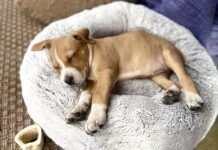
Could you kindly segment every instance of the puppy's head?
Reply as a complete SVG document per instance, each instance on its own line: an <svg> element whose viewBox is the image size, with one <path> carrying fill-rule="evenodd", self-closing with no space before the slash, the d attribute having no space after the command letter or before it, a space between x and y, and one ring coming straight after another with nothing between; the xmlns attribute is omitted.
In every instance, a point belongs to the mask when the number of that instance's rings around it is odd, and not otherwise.
<svg viewBox="0 0 218 150"><path fill-rule="evenodd" d="M84 83L86 79L88 74L89 64L89 52L87 44L93 43L93 42L89 37L89 30L85 28L74 32L66 36L61 37L57 39L50 40L46 40L36 44L32 46L32 51L39 51L47 47L50 51L50 56L52 64L55 68L59 70L60 74L60 79L64 82L69 85L80 85Z"/></svg>

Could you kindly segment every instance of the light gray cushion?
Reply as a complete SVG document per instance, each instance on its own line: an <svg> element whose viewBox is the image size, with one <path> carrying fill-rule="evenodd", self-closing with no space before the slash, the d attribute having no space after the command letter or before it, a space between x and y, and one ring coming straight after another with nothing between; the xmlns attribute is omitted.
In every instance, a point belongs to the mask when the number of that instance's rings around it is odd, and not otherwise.
<svg viewBox="0 0 218 150"><path fill-rule="evenodd" d="M164 150L192 150L206 134L212 125L218 112L218 77L216 68L211 59L204 49L188 30L159 14L145 7L133 4L122 2L116 2L107 5L101 6L91 10L87 10L63 20L52 23L36 36L36 38L32 41L24 58L20 72L24 99L29 113L33 120L40 125L48 136L53 139L55 143L66 149L88 149L92 150L101 149L114 149L125 150L129 149ZM195 112L189 110L183 100L183 95L179 102L172 105L166 105L162 104L160 98L163 90L150 80L131 80L120 83L114 89L110 107L108 114L108 119L102 130L92 136L87 135L84 130L84 125L85 121L70 125L65 123L65 116L75 105L78 101L77 97L76 88L65 86L59 79L59 75L53 68L48 58L48 50L37 52L30 51L31 46L35 43L47 39L60 37L82 27L89 28L92 36L97 37L121 33L131 30L142 29L146 31L166 38L171 41L181 50L185 57L186 61L186 68L196 83L202 97L205 103L201 111ZM172 75L172 79L178 83L176 76Z"/></svg>

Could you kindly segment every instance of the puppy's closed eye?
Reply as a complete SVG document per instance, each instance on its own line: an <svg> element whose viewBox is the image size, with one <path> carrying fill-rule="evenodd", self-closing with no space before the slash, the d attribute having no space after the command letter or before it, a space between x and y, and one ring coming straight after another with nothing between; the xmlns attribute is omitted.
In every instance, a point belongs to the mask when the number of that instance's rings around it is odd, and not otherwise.
<svg viewBox="0 0 218 150"><path fill-rule="evenodd" d="M73 63L77 57L78 55L78 53L74 51L69 51L66 56L68 62Z"/></svg>

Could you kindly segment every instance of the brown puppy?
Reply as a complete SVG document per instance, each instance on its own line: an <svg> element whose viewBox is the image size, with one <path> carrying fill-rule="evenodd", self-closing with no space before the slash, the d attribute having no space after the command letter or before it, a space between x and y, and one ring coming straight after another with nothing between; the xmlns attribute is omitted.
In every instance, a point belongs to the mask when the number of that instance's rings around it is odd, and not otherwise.
<svg viewBox="0 0 218 150"><path fill-rule="evenodd" d="M88 81L85 89L81 94L78 104L76 106L66 117L67 122L82 120L91 105L91 111L85 126L85 130L89 134L96 132L98 128L102 127L106 120L106 112L108 108L110 93L117 81L133 78L149 78L165 89L166 89L162 99L163 103L170 104L177 101L180 91L179 87L172 81L168 79L172 71L177 75L186 96L185 101L189 108L193 110L201 107L203 101L199 95L196 87L193 81L185 70L183 56L177 48L169 42L162 38L140 31L129 32L115 36L98 39L89 39L89 29L81 29L70 34L56 39L42 41L32 47L32 51L38 51L44 48L50 49L51 61L54 67L60 71L60 76L61 80L70 85L80 85L87 81Z"/></svg>

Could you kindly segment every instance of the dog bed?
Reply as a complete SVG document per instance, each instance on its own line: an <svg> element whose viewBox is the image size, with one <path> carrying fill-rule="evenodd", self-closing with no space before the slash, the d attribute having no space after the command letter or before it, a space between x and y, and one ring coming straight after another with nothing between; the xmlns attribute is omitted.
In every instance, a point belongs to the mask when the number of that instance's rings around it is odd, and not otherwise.
<svg viewBox="0 0 218 150"><path fill-rule="evenodd" d="M143 6L122 2L115 2L89 10L86 10L80 13L59 21L52 23L36 36L29 46L22 63L20 73L24 100L29 114L34 121L40 125L46 134L64 149L88 149L92 150L101 149L131 149L168 150L192 150L203 139L215 120L218 110L218 77L216 68L211 59L204 49L188 30L163 16ZM199 111L190 111L183 101L184 97L182 93L180 101L172 105L165 105L161 103L161 95L163 90L150 80L129 80L118 83L114 89L108 114L108 120L102 129L93 136L87 135L84 130L84 121L73 124L67 124L65 121L66 114L74 107L78 100L78 88L66 86L60 80L57 72L52 66L48 58L48 50L37 52L30 51L32 45L43 40L62 36L83 27L89 28L93 37L99 37L113 35L132 30L143 30L150 33L164 37L175 44L181 50L185 57L186 61L186 68L192 77L196 84L204 101L204 107ZM178 82L177 76L171 75L172 80Z"/></svg>

